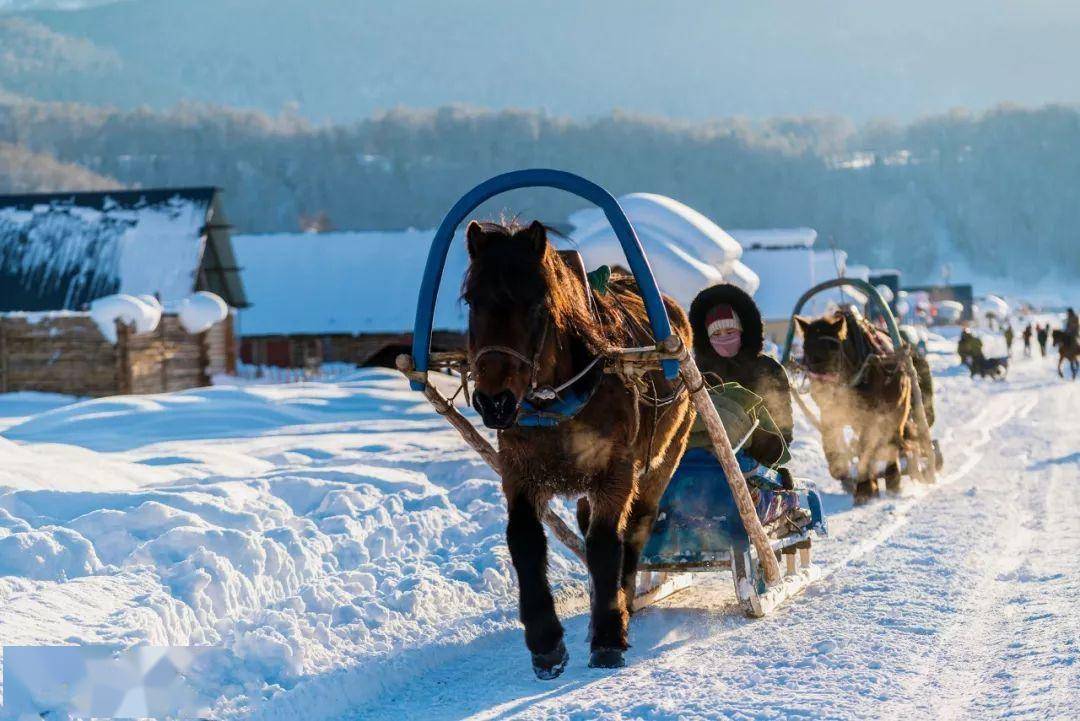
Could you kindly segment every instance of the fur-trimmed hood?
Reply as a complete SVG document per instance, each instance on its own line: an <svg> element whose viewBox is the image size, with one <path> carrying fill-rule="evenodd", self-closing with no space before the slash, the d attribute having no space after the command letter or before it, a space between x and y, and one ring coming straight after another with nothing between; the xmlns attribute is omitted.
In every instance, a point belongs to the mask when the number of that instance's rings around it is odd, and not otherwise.
<svg viewBox="0 0 1080 721"><path fill-rule="evenodd" d="M760 311L751 296L741 289L734 285L722 283L710 287L700 292L692 303L689 313L689 317L693 333L695 355L699 358L706 357L719 357L709 343L705 320L709 311L717 305L723 303L730 305L738 317L742 327L742 347L738 355L749 354L755 357L762 352L764 345L764 327Z"/></svg>

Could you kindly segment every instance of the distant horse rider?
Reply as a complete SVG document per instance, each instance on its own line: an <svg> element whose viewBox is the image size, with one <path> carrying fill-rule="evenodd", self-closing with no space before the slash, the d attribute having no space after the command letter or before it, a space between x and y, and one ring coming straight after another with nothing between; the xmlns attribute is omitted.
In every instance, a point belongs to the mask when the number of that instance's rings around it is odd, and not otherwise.
<svg viewBox="0 0 1080 721"><path fill-rule="evenodd" d="M1080 319L1074 309L1070 307L1067 309L1066 320L1064 329L1067 337L1075 348L1080 342Z"/></svg>
<svg viewBox="0 0 1080 721"><path fill-rule="evenodd" d="M1038 324L1036 328L1036 335L1038 344L1043 357L1047 357L1047 348L1050 332L1050 326L1048 322L1046 325Z"/></svg>
<svg viewBox="0 0 1080 721"><path fill-rule="evenodd" d="M1033 330L1031 323L1028 323L1025 327L1022 333L1025 357L1031 357L1032 353L1032 348L1031 344L1032 340Z"/></svg>
<svg viewBox="0 0 1080 721"><path fill-rule="evenodd" d="M1008 356L1011 357L1011 351L1015 335L1012 325L1009 322L1004 329L1004 337L1007 349Z"/></svg>

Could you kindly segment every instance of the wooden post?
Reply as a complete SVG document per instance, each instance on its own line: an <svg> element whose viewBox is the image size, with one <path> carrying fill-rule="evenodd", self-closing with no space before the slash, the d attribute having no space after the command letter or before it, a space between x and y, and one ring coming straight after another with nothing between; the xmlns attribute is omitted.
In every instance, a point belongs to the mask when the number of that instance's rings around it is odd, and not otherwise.
<svg viewBox="0 0 1080 721"><path fill-rule="evenodd" d="M211 366L210 339L210 335L212 328L197 334L197 340L199 347L200 379L200 384L204 387L211 385L210 364Z"/></svg>
<svg viewBox="0 0 1080 721"><path fill-rule="evenodd" d="M398 356L395 362L398 369L409 379L421 380L425 385L424 394L436 411L446 419L497 474L501 475L501 468L497 451L490 443L434 386L427 382L425 373L422 378L414 378L416 375L411 356L403 354ZM585 551L583 539L576 533L558 516L551 510L550 505L541 510L541 520L563 544L585 564Z"/></svg>
<svg viewBox="0 0 1080 721"><path fill-rule="evenodd" d="M159 355L160 359L160 377L161 387L160 392L168 392L168 367L167 358L168 352L167 348L166 323L166 318L162 317L159 323L160 351Z"/></svg>
<svg viewBox="0 0 1080 721"><path fill-rule="evenodd" d="M235 330L235 310L231 308L225 320L224 332L225 338L225 372L230 375L235 375L238 367L238 341Z"/></svg>
<svg viewBox="0 0 1080 721"><path fill-rule="evenodd" d="M763 569L767 586L777 586L782 579L778 562L762 525L726 431L705 387L704 380L693 358L678 336L673 334L662 344L665 350L678 356L680 364L680 374L690 393L695 406L705 425L727 479L741 519L751 543L757 552L759 562Z"/></svg>
<svg viewBox="0 0 1080 721"><path fill-rule="evenodd" d="M130 327L117 320L116 370L116 385L118 394L127 395L133 393L133 371L130 353Z"/></svg>
<svg viewBox="0 0 1080 721"><path fill-rule="evenodd" d="M8 393L8 365L7 340L7 324L6 319L0 318L0 393Z"/></svg>

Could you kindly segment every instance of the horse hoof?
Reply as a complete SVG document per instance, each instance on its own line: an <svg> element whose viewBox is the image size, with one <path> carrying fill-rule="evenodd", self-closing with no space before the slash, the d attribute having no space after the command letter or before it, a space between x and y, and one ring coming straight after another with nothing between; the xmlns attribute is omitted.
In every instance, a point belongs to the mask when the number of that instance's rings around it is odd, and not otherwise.
<svg viewBox="0 0 1080 721"><path fill-rule="evenodd" d="M625 666L624 653L624 649L614 648L600 648L592 651L589 663L589 668L606 668L608 669L621 668Z"/></svg>
<svg viewBox="0 0 1080 721"><path fill-rule="evenodd" d="M551 680L557 678L564 670L569 659L569 655L564 643L561 639L556 648L550 652L543 654L532 654L532 665L536 677L541 680Z"/></svg>

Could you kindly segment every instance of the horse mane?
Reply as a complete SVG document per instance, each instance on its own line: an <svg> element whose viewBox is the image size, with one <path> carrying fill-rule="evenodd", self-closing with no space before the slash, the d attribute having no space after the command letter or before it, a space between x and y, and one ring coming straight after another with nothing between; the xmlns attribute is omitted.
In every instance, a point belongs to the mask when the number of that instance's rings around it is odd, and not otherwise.
<svg viewBox="0 0 1080 721"><path fill-rule="evenodd" d="M614 307L612 296L617 296L620 303L629 302L624 296L628 291L626 279L616 274L609 280L609 294L593 296L601 320L592 314L587 294L593 291L586 285L583 289L580 280L547 239L548 228L538 223L526 226L512 220L507 222L483 222L479 224L486 237L486 250L472 257L463 283L461 297L469 304L478 307L536 308L542 303L556 332L580 339L592 354L604 354L620 346L626 334L624 314ZM538 263L535 249L531 244L538 227L545 231Z"/></svg>

